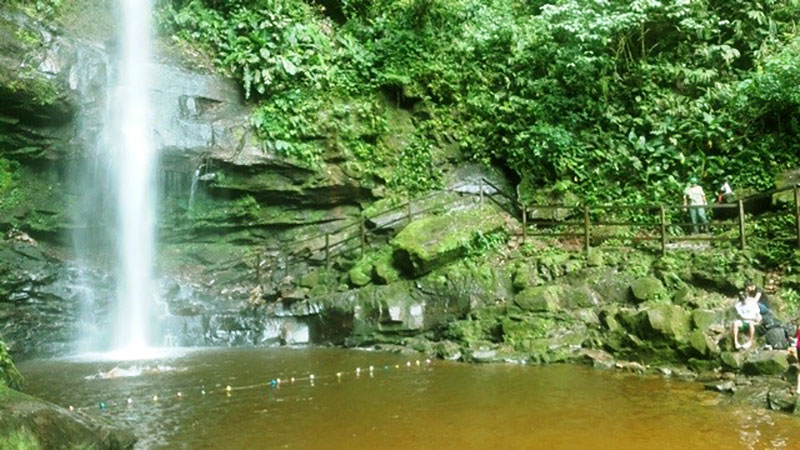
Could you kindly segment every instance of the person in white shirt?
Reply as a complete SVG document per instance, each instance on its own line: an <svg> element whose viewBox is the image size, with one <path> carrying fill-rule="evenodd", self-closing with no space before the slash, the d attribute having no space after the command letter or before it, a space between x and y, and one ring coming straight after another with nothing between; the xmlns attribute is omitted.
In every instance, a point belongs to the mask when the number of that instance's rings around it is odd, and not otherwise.
<svg viewBox="0 0 800 450"><path fill-rule="evenodd" d="M733 321L733 330L734 344L736 349L745 348L750 348L754 342L755 326L760 323L762 318L760 313L760 309L758 304L760 293L752 293L747 292L744 296L740 297L735 306L736 312L739 318ZM740 346L738 335L740 331L744 331L744 329L748 329L748 342Z"/></svg>
<svg viewBox="0 0 800 450"><path fill-rule="evenodd" d="M690 184L684 191L684 206L690 205L691 206L706 205L707 201L705 193L702 187L698 185L698 181L696 177L692 177L690 180ZM704 208L698 208L689 208L690 217L693 225L693 232L696 234L702 231L705 231L705 226L708 222Z"/></svg>
<svg viewBox="0 0 800 450"><path fill-rule="evenodd" d="M721 186L719 190L717 199L717 203L729 203L733 202L734 195L728 179L729 178L725 177Z"/></svg>

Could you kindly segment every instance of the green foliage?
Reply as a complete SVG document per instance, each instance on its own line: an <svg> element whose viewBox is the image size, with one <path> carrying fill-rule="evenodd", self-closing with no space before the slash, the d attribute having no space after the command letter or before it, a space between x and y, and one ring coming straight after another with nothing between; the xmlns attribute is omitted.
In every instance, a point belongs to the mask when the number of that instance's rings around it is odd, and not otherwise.
<svg viewBox="0 0 800 450"><path fill-rule="evenodd" d="M0 340L0 385L4 385L14 389L19 389L23 381L23 378L17 370L10 356L4 343Z"/></svg>
<svg viewBox="0 0 800 450"><path fill-rule="evenodd" d="M761 263L769 267L777 266L790 259L796 248L795 219L794 214L788 211L784 211L755 218L746 223L746 234L748 238L748 247L753 249L755 258Z"/></svg>
<svg viewBox="0 0 800 450"><path fill-rule="evenodd" d="M0 157L0 194L6 194L12 187L16 178L16 170L19 165L16 161L8 160Z"/></svg>
<svg viewBox="0 0 800 450"><path fill-rule="evenodd" d="M479 256L498 249L502 247L506 244L508 238L507 233L503 230L486 234L478 230L474 233L470 242L465 245L467 257L472 257Z"/></svg>
<svg viewBox="0 0 800 450"><path fill-rule="evenodd" d="M30 15L37 16L46 19L51 19L58 15L62 10L66 0L5 0L9 3L20 7Z"/></svg>
<svg viewBox="0 0 800 450"><path fill-rule="evenodd" d="M795 20L799 0L755 0L712 2L677 0L560 0L549 4L498 0L349 0L341 3L347 22L340 26L324 16L323 11L299 0L175 1L161 9L164 29L182 39L200 42L217 54L218 64L241 79L248 96L266 100L254 119L268 147L312 164L319 163L325 151L313 141L345 127L348 121L332 118L320 135L320 119L333 103L329 99L365 98L380 92L397 106L412 111L414 130L393 154L386 155L368 132L342 141L354 160L374 165L369 171L399 190L424 190L436 186L444 148L456 144L464 156L500 165L537 189L564 182L588 204L612 202L679 202L688 176L697 175L710 194L727 173L735 189L763 189L772 186L775 173L800 163L797 145L800 71L800 56Z"/></svg>
<svg viewBox="0 0 800 450"><path fill-rule="evenodd" d="M0 450L39 450L42 448L36 436L30 431L23 427L19 429L11 431L10 434L4 436L0 436Z"/></svg>

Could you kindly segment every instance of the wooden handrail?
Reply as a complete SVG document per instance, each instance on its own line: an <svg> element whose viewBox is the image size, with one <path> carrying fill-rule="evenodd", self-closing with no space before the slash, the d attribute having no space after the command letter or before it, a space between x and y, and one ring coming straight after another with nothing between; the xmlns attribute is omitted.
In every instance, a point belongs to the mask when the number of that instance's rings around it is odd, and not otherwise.
<svg viewBox="0 0 800 450"><path fill-rule="evenodd" d="M585 251L589 251L591 239L602 239L661 240L662 253L666 251L667 241L712 241L728 239L720 236L695 236L667 235L667 227L685 227L695 225L688 222L666 223L665 210L722 209L738 209L739 240L742 248L746 246L743 203L749 200L757 199L792 190L795 192L796 227L798 248L800 245L800 185L771 190L746 197L734 203L723 204L689 205L639 204L629 205L607 204L589 205L530 204L525 205L483 176L479 181L479 193L459 191L458 189L475 183L462 183L453 187L434 191L377 213L368 217L364 216L332 231L311 236L292 243L296 244L325 239L326 245L317 248L303 247L283 255L283 260L287 273L289 264L301 254L325 251L325 262L329 267L331 258L346 251L353 251L346 244L358 238L362 257L368 235L387 229L392 229L396 224L411 220L416 216L450 205L460 200L459 198L449 199L440 204L415 211L411 207L413 202L419 202L447 192L480 196L481 203L485 197L504 209L507 207L493 197L498 194L507 199L522 212L522 232L523 240L528 236L584 238ZM633 210L658 211L660 218L659 222L590 221L594 212L609 210ZM583 211L583 220L562 221L552 220L537 220L531 221L528 212L534 209ZM641 228L654 228L654 234L645 236L628 236L592 234L591 227L626 226ZM560 226L583 226L582 232L528 232L529 225ZM408 210L405 214L371 229L364 227L365 219L373 220L404 209ZM358 233L339 240L331 244L331 236L342 233L353 227L358 227ZM713 228L736 227L736 223L710 222L704 225ZM484 185L491 187L495 192L484 192ZM280 251L280 249L271 248L265 250ZM229 263L238 261L233 259Z"/></svg>

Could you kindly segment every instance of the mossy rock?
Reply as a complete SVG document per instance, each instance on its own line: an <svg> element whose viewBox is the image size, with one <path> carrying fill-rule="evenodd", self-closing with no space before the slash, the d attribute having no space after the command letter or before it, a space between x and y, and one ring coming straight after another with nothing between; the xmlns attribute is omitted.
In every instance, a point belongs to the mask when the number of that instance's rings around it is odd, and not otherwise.
<svg viewBox="0 0 800 450"><path fill-rule="evenodd" d="M550 285L551 286L542 286L526 289L516 294L514 300L515 304L525 311L544 312L552 312L560 309L561 299L563 292L562 287Z"/></svg>
<svg viewBox="0 0 800 450"><path fill-rule="evenodd" d="M372 273L373 281L379 284L389 284L401 279L401 275L397 268L394 267L391 250L388 246L386 249L381 251L374 260Z"/></svg>
<svg viewBox="0 0 800 450"><path fill-rule="evenodd" d="M742 372L748 375L756 376L759 375L780 375L784 373L789 369L790 365L787 358L787 353L784 351L763 351L756 353L749 353L746 358L742 367Z"/></svg>
<svg viewBox="0 0 800 450"><path fill-rule="evenodd" d="M505 225L502 214L497 208L487 205L475 209L454 211L440 216L425 217L412 222L399 233L391 242L394 249L394 263L402 272L411 277L418 277L436 268L447 264L465 255L476 234L489 235L503 229Z"/></svg>
<svg viewBox="0 0 800 450"><path fill-rule="evenodd" d="M535 262L531 263L527 262L519 262L514 268L512 279L513 287L517 293L518 292L530 287L541 284L541 280L539 276Z"/></svg>
<svg viewBox="0 0 800 450"><path fill-rule="evenodd" d="M81 412L73 412L0 385L0 415L3 419L0 423L0 448L29 449L49 448L79 449L132 449L136 440L132 433Z"/></svg>
<svg viewBox="0 0 800 450"><path fill-rule="evenodd" d="M657 299L666 295L666 291L662 282L657 278L650 276L637 278L630 286L633 300L638 303Z"/></svg>
<svg viewBox="0 0 800 450"><path fill-rule="evenodd" d="M670 343L685 343L688 337L691 323L689 314L679 306L668 304L653 304L637 312L623 311L618 316L629 331L642 339Z"/></svg>
<svg viewBox="0 0 800 450"><path fill-rule="evenodd" d="M714 324L719 323L723 320L724 316L723 311L717 310L711 310L695 309L697 310L692 310L691 315L693 325L696 329L704 331Z"/></svg>
<svg viewBox="0 0 800 450"><path fill-rule="evenodd" d="M372 280L371 275L372 266L371 263L365 266L366 265L357 265L352 268L348 271L349 281L352 285L358 287L362 287L370 284Z"/></svg>
<svg viewBox="0 0 800 450"><path fill-rule="evenodd" d="M696 357L709 358L719 354L720 350L716 342L702 330L698 329L689 334L688 343L690 350Z"/></svg>
<svg viewBox="0 0 800 450"><path fill-rule="evenodd" d="M722 352L720 355L720 359L724 367L735 371L739 371L743 367L745 358L745 354L741 352Z"/></svg>

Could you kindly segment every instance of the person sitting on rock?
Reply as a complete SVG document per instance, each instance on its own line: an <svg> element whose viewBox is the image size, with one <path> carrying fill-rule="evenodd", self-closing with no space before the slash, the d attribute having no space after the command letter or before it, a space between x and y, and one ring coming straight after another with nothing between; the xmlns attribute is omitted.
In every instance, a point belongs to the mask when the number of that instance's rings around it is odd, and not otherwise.
<svg viewBox="0 0 800 450"><path fill-rule="evenodd" d="M760 296L749 294L739 298L735 306L736 311L739 319L733 321L733 333L735 348L750 348L754 343L755 326L762 321L762 317L759 308L758 300ZM742 345L739 344L738 334L741 328L742 332L746 327L748 331L748 342Z"/></svg>

